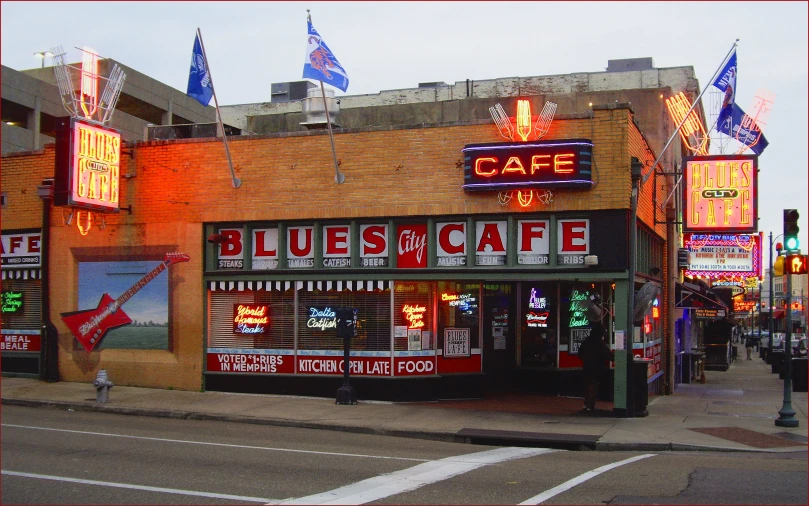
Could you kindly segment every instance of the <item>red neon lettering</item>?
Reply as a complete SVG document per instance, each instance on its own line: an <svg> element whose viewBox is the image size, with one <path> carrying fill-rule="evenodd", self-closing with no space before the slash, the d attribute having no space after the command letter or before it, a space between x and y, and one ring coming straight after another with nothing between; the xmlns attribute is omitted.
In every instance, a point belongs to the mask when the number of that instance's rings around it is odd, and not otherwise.
<svg viewBox="0 0 809 506"><path fill-rule="evenodd" d="M544 233L546 226L546 222L522 222L520 224L522 228L522 241L520 247L520 252L528 252L533 251L532 245L533 239L541 239L544 237Z"/></svg>
<svg viewBox="0 0 809 506"><path fill-rule="evenodd" d="M297 228L290 228L289 231L290 236L289 249L293 256L298 257L305 257L311 251L312 245L312 229L310 228L305 229ZM299 231L305 231L304 243L302 247L300 244Z"/></svg>
<svg viewBox="0 0 809 506"><path fill-rule="evenodd" d="M376 226L370 226L364 229L362 237L363 241L363 254L380 254L384 252L386 246L385 227L381 225Z"/></svg>
<svg viewBox="0 0 809 506"><path fill-rule="evenodd" d="M326 254L348 254L348 245L347 241L348 233L348 227L330 227L325 229L326 235Z"/></svg>
<svg viewBox="0 0 809 506"><path fill-rule="evenodd" d="M493 169L487 172L483 172L481 169L483 162L497 163L498 159L494 157L487 157L481 158L476 159L475 164L475 173L480 176L489 177L493 176L497 174L497 170Z"/></svg>
<svg viewBox="0 0 809 506"><path fill-rule="evenodd" d="M219 232L225 236L225 240L220 244L220 256L236 256L242 253L241 235L241 231L237 230L223 230Z"/></svg>
<svg viewBox="0 0 809 506"><path fill-rule="evenodd" d="M273 257L277 256L277 249L269 250L265 249L265 239L266 231L262 230L255 232L256 253L255 256L258 257L265 257L263 256Z"/></svg>
<svg viewBox="0 0 809 506"><path fill-rule="evenodd" d="M520 173L524 175L526 174L525 170L519 158L515 156L509 158L502 170L502 174L510 173L513 172Z"/></svg>
<svg viewBox="0 0 809 506"><path fill-rule="evenodd" d="M531 161L531 174L535 174L538 170L543 169L550 168L550 162L541 162L540 159L545 159L549 160L551 155L533 155Z"/></svg>
<svg viewBox="0 0 809 506"><path fill-rule="evenodd" d="M574 153L562 153L554 156L554 173L571 173L574 171L572 158L574 157ZM569 157L572 160L568 160Z"/></svg>
<svg viewBox="0 0 809 506"><path fill-rule="evenodd" d="M455 231L464 232L464 224L446 224L441 230L439 234L439 243L442 249L448 254L454 254L463 253L464 247L463 241L459 244L452 244L450 237L451 232Z"/></svg>
<svg viewBox="0 0 809 506"><path fill-rule="evenodd" d="M483 229L481 239L476 250L479 252L486 252L486 246L490 246L492 251L498 252L505 251L501 237L496 223L485 223Z"/></svg>
<svg viewBox="0 0 809 506"><path fill-rule="evenodd" d="M586 226L585 222L581 221L568 221L564 222L561 222L562 230L562 249L565 253L574 252L587 252L587 245L584 239L585 236Z"/></svg>

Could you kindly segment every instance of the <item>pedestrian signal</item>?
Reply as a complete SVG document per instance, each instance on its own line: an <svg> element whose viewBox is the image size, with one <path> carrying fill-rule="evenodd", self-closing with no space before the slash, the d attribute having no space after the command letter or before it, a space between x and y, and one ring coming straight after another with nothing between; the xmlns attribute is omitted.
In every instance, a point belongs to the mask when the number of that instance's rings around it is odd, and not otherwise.
<svg viewBox="0 0 809 506"><path fill-rule="evenodd" d="M796 254L787 256L785 261L788 274L807 274L806 258L804 255Z"/></svg>

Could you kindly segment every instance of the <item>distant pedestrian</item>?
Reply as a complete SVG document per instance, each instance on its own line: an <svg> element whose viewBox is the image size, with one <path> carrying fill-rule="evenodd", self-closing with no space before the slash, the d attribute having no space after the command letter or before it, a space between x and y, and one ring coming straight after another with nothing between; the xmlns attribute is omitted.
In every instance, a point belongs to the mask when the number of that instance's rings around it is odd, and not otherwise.
<svg viewBox="0 0 809 506"><path fill-rule="evenodd" d="M748 334L746 338L745 344L746 350L747 360L752 360L752 356L753 344L754 339L752 334Z"/></svg>
<svg viewBox="0 0 809 506"><path fill-rule="evenodd" d="M605 330L602 323L595 323L588 336L581 344L578 351L578 355L583 364L583 376L585 384L584 409L588 411L594 411L600 381L608 369L608 363L613 357L613 353L603 338L605 334Z"/></svg>

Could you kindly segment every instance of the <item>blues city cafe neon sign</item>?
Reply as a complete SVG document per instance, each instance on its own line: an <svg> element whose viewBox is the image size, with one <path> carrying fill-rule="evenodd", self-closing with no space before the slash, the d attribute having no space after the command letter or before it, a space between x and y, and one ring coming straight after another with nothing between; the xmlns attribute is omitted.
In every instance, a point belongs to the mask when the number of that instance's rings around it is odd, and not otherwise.
<svg viewBox="0 0 809 506"><path fill-rule="evenodd" d="M56 167L54 185L54 201L57 206L70 206L105 211L119 211L121 136L116 130L104 127L85 120L71 118L69 124L63 124L57 129L56 150Z"/></svg>
<svg viewBox="0 0 809 506"><path fill-rule="evenodd" d="M685 185L683 193L684 209L683 232L718 233L749 233L758 231L757 216L757 198L758 168L756 155L711 155L711 156L684 157L684 179Z"/></svg>
<svg viewBox="0 0 809 506"><path fill-rule="evenodd" d="M575 188L584 189L592 187L592 170L593 142L585 139L560 140L479 144L466 145L463 150L464 158L464 182L463 187L465 191L487 191L498 190Z"/></svg>

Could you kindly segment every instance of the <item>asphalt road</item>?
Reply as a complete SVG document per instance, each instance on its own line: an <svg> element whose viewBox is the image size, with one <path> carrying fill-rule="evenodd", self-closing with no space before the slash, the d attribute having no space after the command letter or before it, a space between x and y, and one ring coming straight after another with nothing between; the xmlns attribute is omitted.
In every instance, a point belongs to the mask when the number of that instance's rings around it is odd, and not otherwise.
<svg viewBox="0 0 809 506"><path fill-rule="evenodd" d="M1 502L5 504L360 504L738 504L807 504L807 452L788 454L756 453L682 452L651 453L629 452L560 451L537 448L492 447L338 432L207 421L192 421L26 407L4 406L0 414Z"/></svg>

